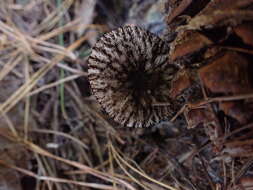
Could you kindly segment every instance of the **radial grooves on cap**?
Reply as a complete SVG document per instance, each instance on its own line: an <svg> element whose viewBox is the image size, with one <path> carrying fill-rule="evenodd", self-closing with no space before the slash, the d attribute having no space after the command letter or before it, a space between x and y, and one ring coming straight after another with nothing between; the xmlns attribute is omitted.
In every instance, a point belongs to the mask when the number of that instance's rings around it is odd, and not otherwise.
<svg viewBox="0 0 253 190"><path fill-rule="evenodd" d="M118 122L126 126L133 127L148 127L172 115L172 106L155 107L151 105L156 102L169 102L169 97L170 81L177 70L175 66L168 63L168 55L169 49L165 42L155 35L136 26L124 26L110 32L101 37L99 41L95 45L89 58L89 68L88 70L91 87L94 95L108 114Z"/></svg>

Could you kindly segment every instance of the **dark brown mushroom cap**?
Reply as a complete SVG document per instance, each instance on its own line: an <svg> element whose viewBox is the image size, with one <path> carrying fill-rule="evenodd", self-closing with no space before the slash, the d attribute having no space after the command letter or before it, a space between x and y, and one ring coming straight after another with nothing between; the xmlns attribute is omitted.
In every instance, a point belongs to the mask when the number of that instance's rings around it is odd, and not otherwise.
<svg viewBox="0 0 253 190"><path fill-rule="evenodd" d="M164 41L155 35L138 27L126 25L128 26L121 27L106 34L96 43L88 60L89 64L88 75L93 93L107 113L116 121L126 126L133 127L148 127L172 115L172 110L171 106L152 106L152 104L159 102L170 102L169 98L170 82L177 70L175 66L168 63L168 56L169 48Z"/></svg>

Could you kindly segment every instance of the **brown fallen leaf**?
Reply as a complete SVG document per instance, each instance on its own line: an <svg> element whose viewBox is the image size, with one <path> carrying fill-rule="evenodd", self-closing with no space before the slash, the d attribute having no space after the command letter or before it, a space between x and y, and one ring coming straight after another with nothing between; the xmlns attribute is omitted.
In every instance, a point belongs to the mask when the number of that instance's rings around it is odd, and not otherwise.
<svg viewBox="0 0 253 190"><path fill-rule="evenodd" d="M204 68L199 69L199 73L201 80L205 87L213 93L236 94L242 94L252 92L252 88L251 73L251 69L249 61L242 55L238 53L234 52L226 52L224 55L216 59L208 65L203 67Z"/></svg>
<svg viewBox="0 0 253 190"><path fill-rule="evenodd" d="M177 74L171 83L172 88L171 86L170 97L173 99L177 97L175 96L178 96L181 92L185 90L185 89L190 87L192 83L192 79L189 72L187 70L183 70L177 73Z"/></svg>
<svg viewBox="0 0 253 190"><path fill-rule="evenodd" d="M226 115L231 117L235 119L241 124L246 124L250 122L251 122L253 115L253 106L251 102L251 104L247 102L237 101L231 101L229 102L221 102L219 103L219 107Z"/></svg>
<svg viewBox="0 0 253 190"><path fill-rule="evenodd" d="M196 16L192 19L190 21L184 28L195 30L202 28L212 28L220 26L229 25L235 26L235 25L239 24L243 21L252 20L253 16L253 12L250 10L245 9L252 3L253 3L253 0L213 0Z"/></svg>
<svg viewBox="0 0 253 190"><path fill-rule="evenodd" d="M231 155L229 156L236 157L252 157L253 155L253 139L249 139L245 140L235 140L228 142L224 143L224 147L225 147L222 152L224 154Z"/></svg>
<svg viewBox="0 0 253 190"><path fill-rule="evenodd" d="M237 35L242 39L244 43L249 45L253 46L253 23L245 23L247 24L242 24L237 26L233 29L236 34Z"/></svg>
<svg viewBox="0 0 253 190"><path fill-rule="evenodd" d="M170 52L170 57L172 61L173 61L184 56L192 54L197 52L203 48L207 46L213 44L211 43L213 42L203 35L195 31L185 31L183 32L178 34L178 36L174 42L173 42L171 51Z"/></svg>

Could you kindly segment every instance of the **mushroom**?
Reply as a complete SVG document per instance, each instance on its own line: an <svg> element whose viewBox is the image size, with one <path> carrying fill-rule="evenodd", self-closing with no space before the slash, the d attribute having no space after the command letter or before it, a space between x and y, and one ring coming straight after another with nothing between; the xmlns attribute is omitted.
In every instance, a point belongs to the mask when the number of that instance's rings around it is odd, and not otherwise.
<svg viewBox="0 0 253 190"><path fill-rule="evenodd" d="M168 57L169 47L165 42L155 35L138 27L129 25L119 28L108 33L101 37L94 47L88 61L88 75L92 91L94 95L100 103L104 110L116 121L125 126L132 127L148 127L172 115L173 109L173 104L169 97L170 83L174 75L178 70L176 66L168 62ZM152 105L160 102L171 102L171 105L161 106Z"/></svg>

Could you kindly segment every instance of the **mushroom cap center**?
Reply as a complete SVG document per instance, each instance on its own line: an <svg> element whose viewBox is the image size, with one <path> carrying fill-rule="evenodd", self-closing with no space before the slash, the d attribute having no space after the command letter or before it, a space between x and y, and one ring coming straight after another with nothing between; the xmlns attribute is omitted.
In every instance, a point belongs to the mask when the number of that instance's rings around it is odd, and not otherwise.
<svg viewBox="0 0 253 190"><path fill-rule="evenodd" d="M153 103L160 102L171 102L169 96L170 86L170 82L178 69L175 65L169 63L168 58L169 48L165 42L153 34L140 28L133 26L125 26L105 34L95 45L89 58L89 77L91 86L93 93L107 113L117 121L125 126L134 127L148 127L170 116L173 111L173 106L153 106Z"/></svg>

